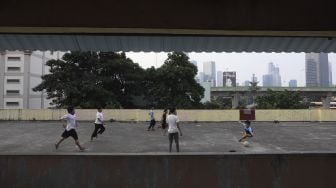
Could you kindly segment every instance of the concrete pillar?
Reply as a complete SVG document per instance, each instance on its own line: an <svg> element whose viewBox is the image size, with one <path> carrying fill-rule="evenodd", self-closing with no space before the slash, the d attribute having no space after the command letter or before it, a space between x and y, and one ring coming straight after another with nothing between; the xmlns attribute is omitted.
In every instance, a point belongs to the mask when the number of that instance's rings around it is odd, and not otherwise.
<svg viewBox="0 0 336 188"><path fill-rule="evenodd" d="M29 51L25 51L24 54L24 77L23 100L23 109L29 109L30 87L30 72L31 56L31 52Z"/></svg>
<svg viewBox="0 0 336 188"><path fill-rule="evenodd" d="M330 105L332 94L331 92L328 92L326 97L323 97L322 100L323 109L330 109Z"/></svg>
<svg viewBox="0 0 336 188"><path fill-rule="evenodd" d="M236 93L233 95L232 102L232 109L236 109L239 105L239 101L240 97L238 93Z"/></svg>
<svg viewBox="0 0 336 188"><path fill-rule="evenodd" d="M0 52L0 109L3 109L4 107L4 92L5 76L5 52L1 51Z"/></svg>

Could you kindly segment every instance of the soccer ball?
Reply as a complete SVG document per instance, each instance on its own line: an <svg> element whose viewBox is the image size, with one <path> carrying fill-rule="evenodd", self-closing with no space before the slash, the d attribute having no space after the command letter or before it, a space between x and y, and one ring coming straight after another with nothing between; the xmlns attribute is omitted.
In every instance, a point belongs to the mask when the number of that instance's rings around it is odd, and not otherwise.
<svg viewBox="0 0 336 188"><path fill-rule="evenodd" d="M247 141L243 141L242 143L244 147L249 147L249 142Z"/></svg>

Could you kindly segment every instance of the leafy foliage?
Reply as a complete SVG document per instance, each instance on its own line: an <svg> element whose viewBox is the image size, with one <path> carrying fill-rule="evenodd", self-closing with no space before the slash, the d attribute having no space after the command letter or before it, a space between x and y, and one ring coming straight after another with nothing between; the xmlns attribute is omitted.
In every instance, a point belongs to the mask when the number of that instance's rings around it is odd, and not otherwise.
<svg viewBox="0 0 336 188"><path fill-rule="evenodd" d="M165 108L171 106L179 108L194 108L200 105L200 101L204 94L204 90L194 79L197 73L197 67L189 62L189 58L186 54L179 52L168 53L168 58L161 67L155 70L154 68L147 69L146 80L147 81L145 94L146 98L150 103L153 106L160 108Z"/></svg>
<svg viewBox="0 0 336 188"><path fill-rule="evenodd" d="M52 103L58 107L62 107L72 105L84 108L96 108L97 106L108 107L113 107L132 106L131 95L137 95L139 90L141 91L141 75L145 71L137 64L133 63L131 59L126 58L125 53L119 53L121 54L110 52L106 53L102 52L98 53L94 52L73 52L69 53L66 53L61 60L51 60L46 63L50 68L50 74L42 76L43 82L32 90L37 91L47 90L48 98L52 99Z"/></svg>
<svg viewBox="0 0 336 188"><path fill-rule="evenodd" d="M52 104L58 107L64 107L72 105L82 108L95 108L99 106L106 108L134 108L143 107L151 105L155 107L165 107L174 106L180 108L190 108L199 106L204 90L194 79L197 72L197 67L190 63L187 56L183 53L176 52L168 54L168 58L165 62L163 66L157 69L151 68L145 70L128 58L124 53L104 52L73 52L65 54L60 60L51 60L46 63L50 68L50 74L42 76L42 83L33 89L35 91L46 91L49 99L52 99ZM136 100L140 101L141 105L137 104Z"/></svg>
<svg viewBox="0 0 336 188"><path fill-rule="evenodd" d="M286 90L281 92L276 92L272 90L269 89L266 94L267 95L257 97L256 101L257 103L257 108L264 109L296 109L307 108L306 104L303 101L303 99L299 93L299 92L290 91Z"/></svg>

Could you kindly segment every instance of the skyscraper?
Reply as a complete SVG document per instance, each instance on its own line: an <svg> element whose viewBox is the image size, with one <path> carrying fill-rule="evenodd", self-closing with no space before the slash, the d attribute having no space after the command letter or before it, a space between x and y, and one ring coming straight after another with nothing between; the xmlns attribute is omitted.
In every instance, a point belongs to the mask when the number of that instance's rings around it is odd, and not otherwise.
<svg viewBox="0 0 336 188"><path fill-rule="evenodd" d="M328 61L328 54L326 53L306 53L306 86L309 87L317 87L321 86L324 87L328 87L332 85L332 80L331 65Z"/></svg>
<svg viewBox="0 0 336 188"><path fill-rule="evenodd" d="M208 62L204 62L203 65L204 78L205 80L203 81L210 81L212 82L212 86L216 86L216 70L215 63L214 61L210 61Z"/></svg>
<svg viewBox="0 0 336 188"><path fill-rule="evenodd" d="M270 74L265 74L267 75L263 75L263 86L265 87L269 87L274 86L273 83L274 83L273 78L274 77Z"/></svg>
<svg viewBox="0 0 336 188"><path fill-rule="evenodd" d="M297 80L293 79L289 81L289 87L297 87Z"/></svg>
<svg viewBox="0 0 336 188"><path fill-rule="evenodd" d="M268 64L268 74L264 75L263 76L263 86L275 86L280 87L281 85L281 79L279 67L275 66L272 62Z"/></svg>
<svg viewBox="0 0 336 188"><path fill-rule="evenodd" d="M217 85L215 86L219 87L223 87L223 71L217 71Z"/></svg>

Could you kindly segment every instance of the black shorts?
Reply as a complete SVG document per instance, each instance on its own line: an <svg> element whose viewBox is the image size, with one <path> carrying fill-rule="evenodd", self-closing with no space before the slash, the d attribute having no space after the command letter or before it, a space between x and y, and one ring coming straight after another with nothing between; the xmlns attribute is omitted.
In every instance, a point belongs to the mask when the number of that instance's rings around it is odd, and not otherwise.
<svg viewBox="0 0 336 188"><path fill-rule="evenodd" d="M254 136L253 135L249 130L245 130L245 133L248 135Z"/></svg>
<svg viewBox="0 0 336 188"><path fill-rule="evenodd" d="M74 138L74 140L78 140L78 136L76 130L74 129L72 129L68 131L66 130L62 133L62 137L64 138L68 138L70 136Z"/></svg>
<svg viewBox="0 0 336 188"><path fill-rule="evenodd" d="M157 123L156 122L154 118L153 120L150 121L150 125L153 126Z"/></svg>

